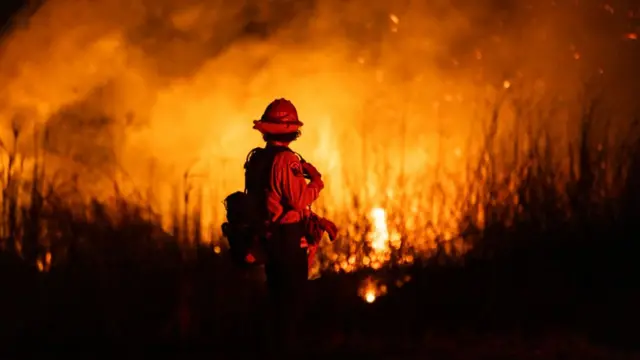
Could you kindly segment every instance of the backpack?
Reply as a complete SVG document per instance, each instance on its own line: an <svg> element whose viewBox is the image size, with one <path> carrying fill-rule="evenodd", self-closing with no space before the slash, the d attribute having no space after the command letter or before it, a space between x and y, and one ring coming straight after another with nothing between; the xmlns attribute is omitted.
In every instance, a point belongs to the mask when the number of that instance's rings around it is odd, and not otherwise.
<svg viewBox="0 0 640 360"><path fill-rule="evenodd" d="M229 252L233 261L240 266L260 265L264 263L266 256L262 246L265 239L270 221L266 202L270 184L271 172L276 155L284 151L293 151L287 147L279 146L271 146L264 148L256 148L250 151L244 164L245 178L245 191L237 191L227 196L224 200L227 221L221 225L223 236L227 238L229 245Z"/></svg>

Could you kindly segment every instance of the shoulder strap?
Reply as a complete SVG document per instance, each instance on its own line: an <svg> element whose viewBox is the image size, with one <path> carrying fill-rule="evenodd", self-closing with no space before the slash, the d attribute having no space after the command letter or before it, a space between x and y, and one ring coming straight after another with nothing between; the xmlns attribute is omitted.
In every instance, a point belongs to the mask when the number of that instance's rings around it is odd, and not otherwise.
<svg viewBox="0 0 640 360"><path fill-rule="evenodd" d="M253 149L246 155L245 162L243 166L245 174L244 188L244 192L246 193L248 192L248 188L246 176L248 169L249 163L254 156L255 155L260 152L264 150L263 148L257 147Z"/></svg>
<svg viewBox="0 0 640 360"><path fill-rule="evenodd" d="M264 148L258 147L253 149L248 153L244 164L245 178L245 193L248 189L246 175L248 174L250 162L255 159L265 163L263 164L265 173L260 172L260 174L252 174L252 176L266 176L266 173L270 172L273 166L276 155L284 151L288 151L294 153L290 148L283 146L275 146L273 147L268 147Z"/></svg>
<svg viewBox="0 0 640 360"><path fill-rule="evenodd" d="M278 147L256 148L252 149L247 155L244 166L245 176L245 181L244 192L248 194L253 193L257 202L258 208L262 208L261 203L266 200L265 195L262 191L268 187L268 180L273 167L276 156L280 153L286 151L294 153L290 148L282 146L276 146ZM262 210L257 210L260 214ZM284 216L285 212L279 216ZM280 221L277 218L276 222ZM251 162L256 161L256 163Z"/></svg>
<svg viewBox="0 0 640 360"><path fill-rule="evenodd" d="M275 155L279 153L284 151L288 151L293 153L296 154L304 163L304 160L300 154L287 147L281 146L276 146L278 147L266 148L257 147L251 150L247 155L245 160L244 167L246 169L251 158L256 154L265 151L269 151L273 153L273 155Z"/></svg>
<svg viewBox="0 0 640 360"><path fill-rule="evenodd" d="M248 164L250 160L255 154L265 150L264 148L257 147L253 149L247 154L243 168L246 170L248 166Z"/></svg>

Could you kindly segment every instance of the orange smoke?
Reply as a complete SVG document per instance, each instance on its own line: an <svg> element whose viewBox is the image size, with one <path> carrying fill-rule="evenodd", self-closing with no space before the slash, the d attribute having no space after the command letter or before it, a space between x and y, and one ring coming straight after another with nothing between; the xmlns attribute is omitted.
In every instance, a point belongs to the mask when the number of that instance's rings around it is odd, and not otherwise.
<svg viewBox="0 0 640 360"><path fill-rule="evenodd" d="M327 187L316 209L336 218L351 241L341 250L325 250L330 265L345 270L366 266L381 266L400 243L411 244L411 253L397 261L407 261L434 248L436 239L454 240L461 218L460 201L468 195L463 188L470 182L467 165L477 160L480 138L495 103L512 93L546 107L553 95L561 94L566 106L551 119L533 119L535 126L548 128L554 137L568 142L576 126L567 120L576 109L584 78L596 74L618 85L611 90L617 106L629 98L620 82L633 77L622 73L616 59L607 57L621 36L618 27L605 36L589 27L588 11L574 5L525 7L512 6L505 17L483 2L469 2L456 9L441 2L353 1L313 1L230 2L189 0L49 0L3 39L0 51L0 137L8 145L14 128L20 128L19 152L28 164L38 152L53 174L60 169L65 176L79 175L83 195L104 198L112 197L114 181L131 200L149 202L162 216L167 229L173 214L201 210L205 241L216 241L224 215L221 203L225 195L242 187L242 164L249 149L261 144L260 136L251 128L251 120L259 117L267 103L278 96L293 100L306 127L295 148L322 171ZM508 102L501 108L499 138L512 139L518 125L516 104ZM373 249L369 254L357 250L364 241ZM357 226L363 216L371 229ZM580 35L568 32L568 28L581 30ZM186 192L195 201L184 202Z"/></svg>

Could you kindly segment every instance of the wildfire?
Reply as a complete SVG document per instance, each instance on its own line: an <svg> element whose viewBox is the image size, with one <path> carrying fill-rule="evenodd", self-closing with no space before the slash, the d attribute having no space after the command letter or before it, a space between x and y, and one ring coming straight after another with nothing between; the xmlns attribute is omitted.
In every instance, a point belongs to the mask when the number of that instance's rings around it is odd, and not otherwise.
<svg viewBox="0 0 640 360"><path fill-rule="evenodd" d="M388 249L389 233L387 226L386 213L384 209L378 207L371 209L370 215L372 222L372 230L369 234L369 241L374 251L379 252L385 251Z"/></svg>
<svg viewBox="0 0 640 360"><path fill-rule="evenodd" d="M376 297L375 291L373 290L367 290L365 296L365 298L366 302L371 303L372 303L375 301Z"/></svg>
<svg viewBox="0 0 640 360"><path fill-rule="evenodd" d="M228 194L243 188L242 164L249 150L263 141L251 127L269 101L282 96L293 100L305 125L302 137L292 146L317 166L327 179L318 205L341 229L340 239L319 249L322 270L353 271L364 267L378 269L393 260L403 264L431 256L441 240L448 242L444 248L463 253L467 245L452 240L470 211L477 208L477 227L483 227L483 202L494 201L482 187L489 176L500 177L514 168L506 158L525 158L534 139L519 141L521 154L502 155L517 131L542 122L535 118L516 118L519 111L506 99L499 115L495 144L500 149L491 172L471 171L483 155L482 123L494 113L485 104L494 104L504 95L525 103L528 84L545 81L534 101L537 114L545 111L545 99L572 99L582 92L584 68L598 69L603 77L613 77L616 70L610 56L611 39L632 48L637 42L621 40L621 26L606 32L599 28L592 42L566 46L575 41L565 24L579 25L578 8L551 16L532 15L535 26L526 21L470 23L493 16L493 9L434 10L429 2L355 1L323 1L317 6L289 22L285 2L251 2L256 11L247 12L243 1L220 7L216 2L167 0L159 2L98 0L92 1L46 0L30 19L3 36L0 54L0 140L11 151L13 137L18 138L17 155L2 151L3 177L14 176L22 182L12 182L11 189L26 189L34 157L47 166L43 183L59 186L62 191L100 200L112 198L115 181L121 196L150 208L165 230L185 237L201 229L198 236L217 253L225 252L219 229L225 215L221 202ZM557 119L541 114L559 148L569 148L572 136L564 112ZM616 92L634 77L627 74L606 83L616 83ZM627 25L625 39L637 40L637 29ZM600 13L611 19L614 9L607 4ZM364 297L374 302L380 292L371 290ZM49 261L45 256L39 263L44 272ZM463 11L487 11L477 16ZM10 157L15 168L7 169Z"/></svg>
<svg viewBox="0 0 640 360"><path fill-rule="evenodd" d="M367 277L362 283L358 291L360 297L366 302L371 304L376 301L379 297L387 294L387 286L378 282L371 277Z"/></svg>

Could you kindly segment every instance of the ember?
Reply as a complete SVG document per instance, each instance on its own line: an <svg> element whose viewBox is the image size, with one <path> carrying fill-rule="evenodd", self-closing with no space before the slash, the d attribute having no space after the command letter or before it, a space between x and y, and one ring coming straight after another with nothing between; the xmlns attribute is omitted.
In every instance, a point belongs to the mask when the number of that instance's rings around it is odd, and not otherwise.
<svg viewBox="0 0 640 360"><path fill-rule="evenodd" d="M375 301L376 297L376 295L374 291L372 290L370 290L366 292L365 297L366 302L371 303L372 303Z"/></svg>
<svg viewBox="0 0 640 360"><path fill-rule="evenodd" d="M362 283L358 291L359 295L364 301L368 303L372 303L376 301L379 297L387 294L387 286L379 283L379 281L373 279L372 277L367 277Z"/></svg>

